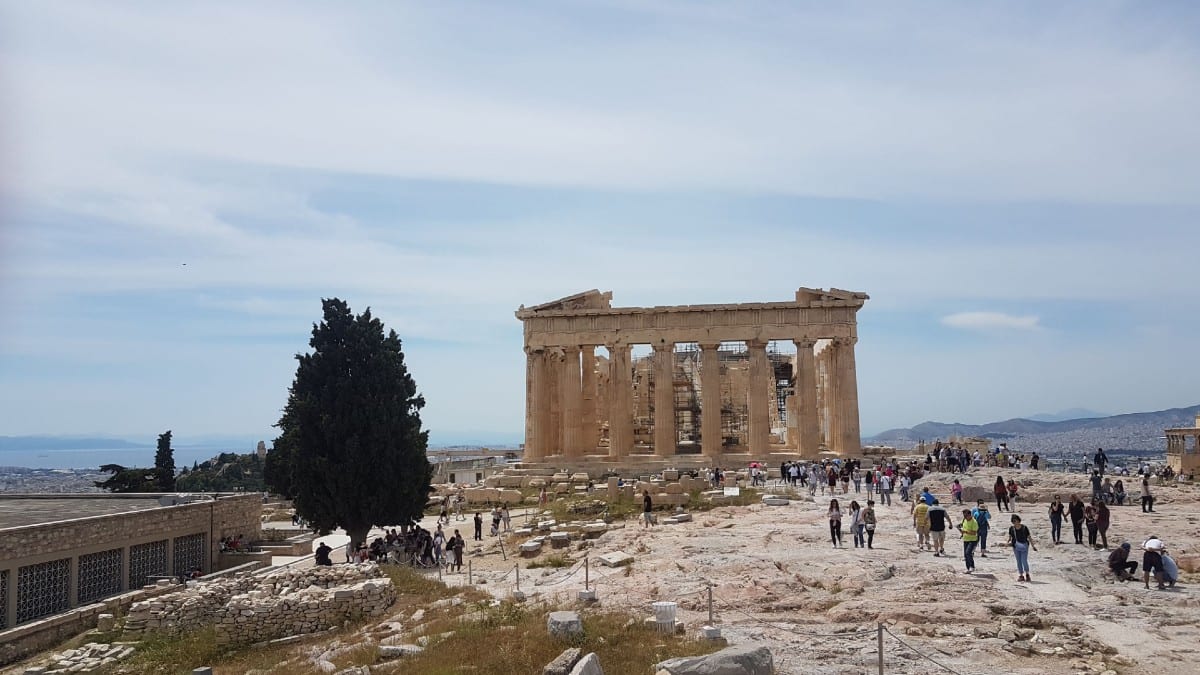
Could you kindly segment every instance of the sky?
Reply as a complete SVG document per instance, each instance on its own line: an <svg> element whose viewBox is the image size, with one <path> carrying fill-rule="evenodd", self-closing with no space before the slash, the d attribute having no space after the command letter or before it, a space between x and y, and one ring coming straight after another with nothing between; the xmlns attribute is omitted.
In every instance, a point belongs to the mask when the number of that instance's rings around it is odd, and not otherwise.
<svg viewBox="0 0 1200 675"><path fill-rule="evenodd" d="M428 403L422 415L435 443L519 441L523 429L524 357L516 309L594 288L613 291L614 306L789 300L797 287L837 287L871 294L859 317L858 369L864 433L931 420L976 423L1079 407L1119 414L1197 404L1200 222L1200 6L1183 2L844 3L635 1L274 3L0 2L0 434L104 434L149 442L169 428L178 442L220 434L270 439L323 297L341 297L357 312L368 307L402 338L409 368Z"/></svg>

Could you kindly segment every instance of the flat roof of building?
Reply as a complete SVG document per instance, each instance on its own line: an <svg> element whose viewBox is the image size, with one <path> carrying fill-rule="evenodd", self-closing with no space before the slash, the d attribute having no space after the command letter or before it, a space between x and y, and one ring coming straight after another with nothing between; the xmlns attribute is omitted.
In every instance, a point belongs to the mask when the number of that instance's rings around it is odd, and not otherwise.
<svg viewBox="0 0 1200 675"><path fill-rule="evenodd" d="M29 495L0 495L0 530L9 528L42 524L91 517L147 510L160 507L157 496L119 497L115 496L101 497L91 495L78 497Z"/></svg>

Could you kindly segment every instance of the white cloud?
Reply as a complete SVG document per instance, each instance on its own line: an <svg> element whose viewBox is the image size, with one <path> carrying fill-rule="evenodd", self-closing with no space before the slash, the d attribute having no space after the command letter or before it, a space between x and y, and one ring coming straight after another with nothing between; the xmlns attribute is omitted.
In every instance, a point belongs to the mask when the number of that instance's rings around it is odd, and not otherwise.
<svg viewBox="0 0 1200 675"><path fill-rule="evenodd" d="M940 322L944 325L962 329L977 330L1008 329L1015 330L1040 330L1039 317L1032 315L1019 316L998 312L962 312L943 317Z"/></svg>

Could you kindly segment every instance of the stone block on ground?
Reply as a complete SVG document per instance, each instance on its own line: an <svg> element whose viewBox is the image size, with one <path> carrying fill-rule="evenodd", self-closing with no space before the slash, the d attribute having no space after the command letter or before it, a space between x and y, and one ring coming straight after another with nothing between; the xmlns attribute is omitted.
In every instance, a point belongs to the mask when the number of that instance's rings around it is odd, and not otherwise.
<svg viewBox="0 0 1200 675"><path fill-rule="evenodd" d="M578 472L570 475L570 481L573 483L581 483L586 484L590 479L589 475L585 472Z"/></svg>
<svg viewBox="0 0 1200 675"><path fill-rule="evenodd" d="M115 615L108 613L100 613L97 618L97 630L106 632L115 629Z"/></svg>
<svg viewBox="0 0 1200 675"><path fill-rule="evenodd" d="M664 470L662 473L663 480L668 481L675 481L679 480L679 470Z"/></svg>
<svg viewBox="0 0 1200 675"><path fill-rule="evenodd" d="M525 557L533 557L539 554L542 545L541 541L528 541L521 544L519 548L520 550L520 554Z"/></svg>
<svg viewBox="0 0 1200 675"><path fill-rule="evenodd" d="M402 644L398 645L380 645L378 648L379 657L385 659L392 659L418 655L424 651L422 646L411 644Z"/></svg>
<svg viewBox="0 0 1200 675"><path fill-rule="evenodd" d="M666 660L656 665L658 669L667 671L672 675L773 675L774 669L773 656L768 648L748 645L740 645L727 648L706 656L677 658Z"/></svg>
<svg viewBox="0 0 1200 675"><path fill-rule="evenodd" d="M596 556L601 564L610 567L618 567L630 564L634 561L633 556L622 551L616 551Z"/></svg>
<svg viewBox="0 0 1200 675"><path fill-rule="evenodd" d="M549 614L547 622L547 626L549 634L554 637L565 638L569 638L575 635L581 634L583 630L582 622L578 612L568 611L556 611Z"/></svg>
<svg viewBox="0 0 1200 675"><path fill-rule="evenodd" d="M580 660L569 673L569 675L604 675L598 656L594 653L589 653Z"/></svg>
<svg viewBox="0 0 1200 675"><path fill-rule="evenodd" d="M682 485L678 483L669 483L664 487L666 493L674 495L683 494L685 491Z"/></svg>
<svg viewBox="0 0 1200 675"><path fill-rule="evenodd" d="M786 497L775 495L765 495L762 499L762 504L769 506L786 506L790 504L790 499Z"/></svg>
<svg viewBox="0 0 1200 675"><path fill-rule="evenodd" d="M572 669L579 661L582 657L582 651L578 648L571 647L565 650L557 657L543 668L543 675L569 675Z"/></svg>
<svg viewBox="0 0 1200 675"><path fill-rule="evenodd" d="M570 544L570 533L566 532L555 532L550 535L550 537L552 548L558 549L568 547Z"/></svg>

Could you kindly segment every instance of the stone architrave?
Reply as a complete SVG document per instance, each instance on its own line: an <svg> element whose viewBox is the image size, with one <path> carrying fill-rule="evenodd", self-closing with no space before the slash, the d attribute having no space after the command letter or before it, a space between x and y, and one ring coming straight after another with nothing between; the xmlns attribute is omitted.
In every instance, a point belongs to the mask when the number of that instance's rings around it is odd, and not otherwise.
<svg viewBox="0 0 1200 675"><path fill-rule="evenodd" d="M770 419L769 412L769 386L773 386L773 376L766 352L766 343L761 341L747 341L750 363L749 410L749 451L755 458L764 458L769 450Z"/></svg>
<svg viewBox="0 0 1200 675"><path fill-rule="evenodd" d="M656 456L663 457L673 456L676 452L677 442L675 421L674 382L674 343L660 343L654 345L654 385L655 389L654 400L654 451Z"/></svg>
<svg viewBox="0 0 1200 675"><path fill-rule="evenodd" d="M685 343L713 346L729 340L750 343L750 385L742 382L750 409L749 449L756 453L770 452L770 388L774 386L773 370L764 346L771 340L790 340L810 347L797 353L794 404L789 403L789 444L808 456L823 442L840 453L857 453L859 442L857 382L853 350L857 337L857 312L869 298L866 294L836 289L799 288L793 301L758 303L653 307L612 307L611 293L592 290L532 307L521 306L515 314L523 323L527 362L527 415L525 460L536 461L559 455L574 459L593 452L599 443L599 430L607 423L611 458L625 457L633 448L633 381L629 345L646 344L656 347L653 366L655 423L651 436L659 459L674 456L677 451L674 344ZM720 404L705 398L720 391L720 356L715 347L718 385L712 385L712 370L706 375L702 346L700 408L718 413L700 417L701 452L712 457L720 452ZM610 345L608 381L595 377L594 349L580 345ZM694 371L680 370L688 379L678 384L695 394ZM837 342L814 356L811 345L820 340ZM598 381L609 388L592 391ZM797 443L790 442L795 429Z"/></svg>
<svg viewBox="0 0 1200 675"><path fill-rule="evenodd" d="M610 404L609 417L610 440L609 455L613 460L629 455L633 445L633 426L631 366L631 346L623 343L611 343L606 346L610 355L609 364L610 370L608 400Z"/></svg>
<svg viewBox="0 0 1200 675"><path fill-rule="evenodd" d="M721 432L721 384L720 380L719 343L705 343L699 345L701 352L701 436L702 454L711 458L719 458L723 451L723 440Z"/></svg>

